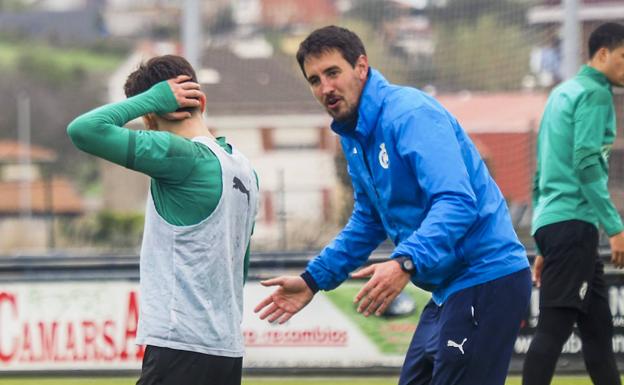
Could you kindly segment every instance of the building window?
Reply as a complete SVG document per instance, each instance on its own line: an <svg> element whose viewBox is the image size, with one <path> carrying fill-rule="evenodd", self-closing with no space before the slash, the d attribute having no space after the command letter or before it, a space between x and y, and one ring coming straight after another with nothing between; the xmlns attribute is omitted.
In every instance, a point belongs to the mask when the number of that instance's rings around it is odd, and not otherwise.
<svg viewBox="0 0 624 385"><path fill-rule="evenodd" d="M259 128L261 135L261 143L263 151L267 152L279 150L311 150L332 151L336 148L334 137L328 127L323 126L318 127L302 128L289 128L261 127Z"/></svg>
<svg viewBox="0 0 624 385"><path fill-rule="evenodd" d="M318 129L319 137L318 148L322 150L329 150L331 149L332 141L331 143L332 138L331 133L329 128L325 126L322 126L317 128Z"/></svg>
<svg viewBox="0 0 624 385"><path fill-rule="evenodd" d="M260 127L262 146L263 150L267 152L272 150L275 148L274 139L274 128L272 127Z"/></svg>

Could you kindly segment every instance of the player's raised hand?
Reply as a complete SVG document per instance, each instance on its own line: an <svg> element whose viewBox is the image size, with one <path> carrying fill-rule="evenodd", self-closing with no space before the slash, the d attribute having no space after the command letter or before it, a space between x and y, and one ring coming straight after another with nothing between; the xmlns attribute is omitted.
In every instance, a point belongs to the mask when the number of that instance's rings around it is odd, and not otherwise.
<svg viewBox="0 0 624 385"><path fill-rule="evenodd" d="M269 296L262 301L255 307L254 312L257 313L261 312L260 319L266 319L270 322L278 321L278 323L283 324L304 307L312 300L314 294L305 282L300 276L282 276L260 282L265 287L274 286L279 287Z"/></svg>
<svg viewBox="0 0 624 385"><path fill-rule="evenodd" d="M185 108L200 107L202 99L206 97L200 89L200 84L190 81L191 77L187 75L180 75L167 81L175 97L179 108ZM177 111L175 112L171 112L163 115L164 118L170 120L182 120L191 117L191 113L187 111Z"/></svg>
<svg viewBox="0 0 624 385"><path fill-rule="evenodd" d="M367 317L371 314L375 314L380 317L387 308L403 289L410 280L410 275L402 270L399 264L393 260L371 265L351 274L351 278L364 278L371 277L368 281L355 297L354 303L358 304L357 312L363 313Z"/></svg>

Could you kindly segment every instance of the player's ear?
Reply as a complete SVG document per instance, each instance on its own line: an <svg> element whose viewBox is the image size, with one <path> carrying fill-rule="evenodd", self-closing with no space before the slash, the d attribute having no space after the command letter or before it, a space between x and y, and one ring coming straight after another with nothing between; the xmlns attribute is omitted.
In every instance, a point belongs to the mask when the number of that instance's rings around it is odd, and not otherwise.
<svg viewBox="0 0 624 385"><path fill-rule="evenodd" d="M200 104L200 109L201 113L205 112L206 105L207 101L207 99L204 93L202 92L199 98Z"/></svg>

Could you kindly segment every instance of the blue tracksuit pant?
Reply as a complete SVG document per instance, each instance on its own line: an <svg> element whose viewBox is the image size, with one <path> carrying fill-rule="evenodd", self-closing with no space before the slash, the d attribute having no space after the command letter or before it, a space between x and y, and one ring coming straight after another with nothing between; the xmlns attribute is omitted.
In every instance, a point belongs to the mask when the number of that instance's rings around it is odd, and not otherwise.
<svg viewBox="0 0 624 385"><path fill-rule="evenodd" d="M398 385L504 385L513 348L521 321L527 312L531 290L530 269L525 269L513 274L456 292L441 307L430 301L424 309L406 356Z"/></svg>

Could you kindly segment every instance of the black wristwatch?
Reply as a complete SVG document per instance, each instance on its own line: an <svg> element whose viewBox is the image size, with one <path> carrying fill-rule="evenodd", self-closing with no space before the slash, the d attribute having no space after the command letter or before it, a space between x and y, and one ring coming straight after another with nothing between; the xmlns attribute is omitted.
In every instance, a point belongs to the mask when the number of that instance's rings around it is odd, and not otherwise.
<svg viewBox="0 0 624 385"><path fill-rule="evenodd" d="M392 259L398 263L403 271L411 275L415 272L415 266L412 259L410 257L406 256L400 256Z"/></svg>

